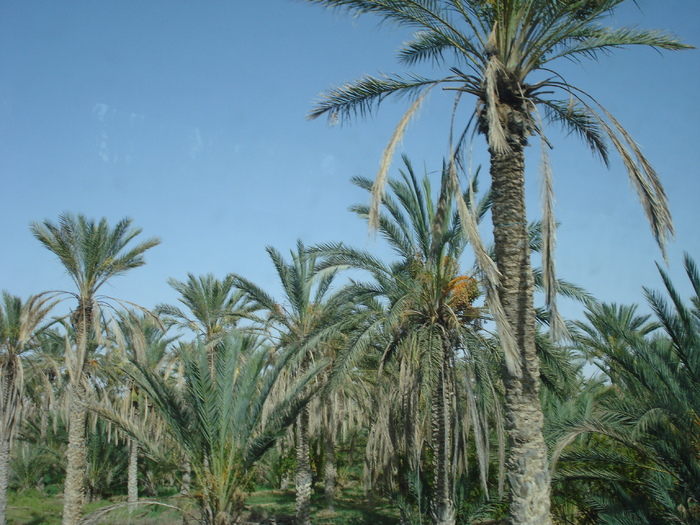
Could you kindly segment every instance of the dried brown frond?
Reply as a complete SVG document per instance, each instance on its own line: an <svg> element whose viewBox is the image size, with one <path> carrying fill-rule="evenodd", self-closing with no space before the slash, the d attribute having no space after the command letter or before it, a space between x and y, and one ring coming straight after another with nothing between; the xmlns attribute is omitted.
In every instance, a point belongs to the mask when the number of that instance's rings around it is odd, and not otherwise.
<svg viewBox="0 0 700 525"><path fill-rule="evenodd" d="M380 207L385 193L385 186L388 173L394 154L396 148L401 141L408 125L410 121L417 112L421 105L423 100L429 91L435 85L431 85L420 94L401 119L382 154L379 171L371 189L371 202L368 221L370 232L376 232L379 226Z"/></svg>

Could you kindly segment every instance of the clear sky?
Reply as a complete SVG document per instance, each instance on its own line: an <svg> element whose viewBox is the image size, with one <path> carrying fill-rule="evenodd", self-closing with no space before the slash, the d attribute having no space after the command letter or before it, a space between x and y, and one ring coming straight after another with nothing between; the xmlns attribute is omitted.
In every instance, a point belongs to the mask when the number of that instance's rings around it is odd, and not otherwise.
<svg viewBox="0 0 700 525"><path fill-rule="evenodd" d="M373 118L340 128L304 118L323 89L369 73L402 72L394 53L407 34L368 17L353 19L298 0L112 1L3 0L0 4L0 287L24 298L35 292L72 288L58 261L30 235L30 221L54 220L64 211L115 221L127 215L149 236L161 236L162 244L147 254L147 265L117 279L103 293L152 307L159 302L175 302L176 294L165 282L170 276L184 281L187 273L238 273L275 292L274 275L264 247L271 244L286 254L300 237L306 244L337 240L385 253L380 241L368 240L366 225L346 209L368 197L348 182L353 175L375 176L382 150L405 107L405 101L387 101ZM700 132L700 51L661 53L648 49L631 49L579 66L563 61L559 70L569 82L587 90L612 112L638 142L665 182L677 231L676 241L669 246L670 272L686 296L688 292L681 265L684 250L700 261ZM558 275L582 286L604 301L642 302L641 286L661 287L654 262L662 259L620 161L607 170L579 141L551 129L558 221ZM401 148L421 171L436 172L446 151L450 95L434 92L412 124ZM638 0L639 9L631 1L612 18L611 24L666 29L700 46L700 0ZM528 160L529 215L537 219L539 145L534 145ZM474 166L486 162L483 140L474 142Z"/></svg>

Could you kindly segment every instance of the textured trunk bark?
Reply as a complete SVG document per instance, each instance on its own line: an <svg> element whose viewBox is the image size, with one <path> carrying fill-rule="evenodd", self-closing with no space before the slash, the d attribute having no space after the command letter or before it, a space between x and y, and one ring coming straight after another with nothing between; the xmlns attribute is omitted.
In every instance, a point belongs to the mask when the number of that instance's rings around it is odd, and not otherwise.
<svg viewBox="0 0 700 525"><path fill-rule="evenodd" d="M513 376L504 366L504 382L506 393L506 423L509 439L509 452L507 469L510 486L510 523L517 525L551 525L550 508L550 479L546 445L542 436L543 418L539 397L539 364L535 343L535 313L533 301L533 284L525 204L523 140L510 140L511 151L504 153L491 152L491 169L493 202L491 211L493 220L496 261L502 277L499 289L499 295L516 340L522 372L521 377Z"/></svg>
<svg viewBox="0 0 700 525"><path fill-rule="evenodd" d="M48 432L49 418L51 407L50 398L48 394L44 393L41 401L40 422L40 443L46 443ZM37 478L36 489L43 494L45 487L45 481L44 483L45 473L42 467ZM49 377L50 382L54 380L53 377Z"/></svg>
<svg viewBox="0 0 700 525"><path fill-rule="evenodd" d="M434 471L434 484L431 514L435 525L455 525L456 517L452 492L452 486L450 462L451 452L451 433L448 403L447 372L446 368L447 358L447 350L443 349L443 356L438 384L433 395L432 418L432 431Z"/></svg>
<svg viewBox="0 0 700 525"><path fill-rule="evenodd" d="M184 497L189 497L190 493L191 475L191 464L188 457L183 454L182 459L182 480L180 488L180 495ZM182 524L187 525L189 521L186 514L184 512L182 515Z"/></svg>
<svg viewBox="0 0 700 525"><path fill-rule="evenodd" d="M311 525L310 513L312 478L310 466L308 434L309 418L308 407L304 407L301 412L297 417L296 426L296 435L297 439L296 448L296 525Z"/></svg>
<svg viewBox="0 0 700 525"><path fill-rule="evenodd" d="M7 498L7 493L9 482L10 445L10 441L7 436L3 436L0 440L0 525L6 525Z"/></svg>
<svg viewBox="0 0 700 525"><path fill-rule="evenodd" d="M188 457L183 455L182 462L182 481L180 489L180 494L184 496L189 496L190 492L191 474L191 465Z"/></svg>
<svg viewBox="0 0 700 525"><path fill-rule="evenodd" d="M85 397L85 388L80 385L74 385L71 393L68 436L68 445L66 453L67 462L64 492L63 525L76 525L81 517L84 500L84 479L86 468L86 431L87 411L83 402Z"/></svg>
<svg viewBox="0 0 700 525"><path fill-rule="evenodd" d="M129 512L131 513L136 509L138 501L138 453L139 447L137 443L130 439L129 444L130 452L128 470L128 482L127 480Z"/></svg>
<svg viewBox="0 0 700 525"><path fill-rule="evenodd" d="M66 476L64 487L63 525L76 525L81 517L85 497L86 451L86 433L87 411L85 404L87 393L83 380L84 367L87 357L93 318L92 298L81 297L78 306L71 316L71 321L76 331L75 353L69 366L71 386L69 405L68 437Z"/></svg>
<svg viewBox="0 0 700 525"><path fill-rule="evenodd" d="M7 492L9 483L10 453L11 444L18 420L21 416L19 412L20 398L17 388L22 388L16 384L16 373L15 362L11 357L0 370L0 384L2 388L0 401L2 410L0 416L2 423L0 430L0 525L5 525L6 521L7 501Z"/></svg>
<svg viewBox="0 0 700 525"><path fill-rule="evenodd" d="M334 510L335 491L337 476L336 458L335 431L335 416L332 404L329 400L326 406L327 414L327 426L325 434L324 449L325 460L324 479L324 490L326 503L327 507L330 511Z"/></svg>

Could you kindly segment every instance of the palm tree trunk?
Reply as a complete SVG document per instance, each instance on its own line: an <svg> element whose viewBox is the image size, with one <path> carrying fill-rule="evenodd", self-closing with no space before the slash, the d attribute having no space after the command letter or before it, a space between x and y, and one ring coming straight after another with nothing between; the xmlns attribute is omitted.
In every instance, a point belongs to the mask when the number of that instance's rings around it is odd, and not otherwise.
<svg viewBox="0 0 700 525"><path fill-rule="evenodd" d="M7 494L9 482L10 444L9 436L3 436L0 440L0 525L6 525L7 498Z"/></svg>
<svg viewBox="0 0 700 525"><path fill-rule="evenodd" d="M50 397L48 393L44 392L41 399L40 418L40 443L46 443L48 432L49 419L51 407ZM41 467L37 478L36 489L43 494L45 487L45 481L44 483L45 476L44 467Z"/></svg>
<svg viewBox="0 0 700 525"><path fill-rule="evenodd" d="M7 493L10 475L9 470L11 441L20 417L19 410L20 400L18 390L15 362L11 357L0 369L0 384L2 388L0 401L2 410L0 416L2 424L0 431L0 525L5 525L6 521L7 501Z"/></svg>
<svg viewBox="0 0 700 525"><path fill-rule="evenodd" d="M129 513L132 513L136 509L136 505L138 502L138 453L139 447L136 441L129 439L129 446L130 452L128 470L128 482L127 480L128 495Z"/></svg>
<svg viewBox="0 0 700 525"><path fill-rule="evenodd" d="M444 356L442 360L439 380L433 395L432 412L432 423L435 483L433 491L432 510L433 524L438 525L455 525L456 517L452 492L452 486L450 462L451 452L451 433L448 404L447 372L446 368L447 360L447 349L443 349Z"/></svg>
<svg viewBox="0 0 700 525"><path fill-rule="evenodd" d="M74 386L71 392L68 437L68 447L66 453L67 462L64 492L63 525L76 525L81 517L84 499L84 480L86 468L86 432L87 410L84 403L85 387L79 384Z"/></svg>
<svg viewBox="0 0 700 525"><path fill-rule="evenodd" d="M335 427L335 414L334 407L332 403L332 397L328 397L326 407L326 424L324 444L325 465L324 472L324 490L326 503L328 510L333 511L337 476L336 458Z"/></svg>
<svg viewBox="0 0 700 525"><path fill-rule="evenodd" d="M182 472L182 478L180 488L180 495L186 498L190 496L191 475L192 473L191 464L188 456L183 453L182 458L182 464L181 468ZM182 515L182 521L183 525L186 525L189 521L186 514L184 512Z"/></svg>
<svg viewBox="0 0 700 525"><path fill-rule="evenodd" d="M517 525L551 525L550 508L550 479L546 445L542 435L543 417L539 397L539 363L535 343L535 313L533 299L534 290L525 205L523 141L511 140L511 151L500 153L490 150L493 203L491 211L494 230L496 260L501 276L499 295L516 340L522 372L521 378L504 368L504 382L506 393L506 426L509 438L509 453L507 469L510 486L510 523Z"/></svg>
<svg viewBox="0 0 700 525"><path fill-rule="evenodd" d="M297 437L296 449L296 525L311 525L310 517L311 491L312 479L310 466L308 433L309 421L308 407L306 405L297 417L296 426L296 439Z"/></svg>

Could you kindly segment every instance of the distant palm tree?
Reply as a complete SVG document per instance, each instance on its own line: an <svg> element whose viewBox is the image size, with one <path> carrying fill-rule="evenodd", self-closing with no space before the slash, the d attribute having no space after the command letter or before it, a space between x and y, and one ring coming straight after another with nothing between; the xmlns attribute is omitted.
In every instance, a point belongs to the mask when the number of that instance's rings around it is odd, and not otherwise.
<svg viewBox="0 0 700 525"><path fill-rule="evenodd" d="M87 415L86 399L88 388L85 372L86 360L100 335L100 305L97 293L102 286L113 278L145 264L143 253L160 243L156 237L132 246L131 242L141 233L141 229L131 227L132 219L122 219L112 228L105 219L96 222L80 214L76 216L67 213L60 216L57 224L45 219L42 223L32 223L31 229L35 237L49 250L57 256L76 286L77 292L64 292L75 298L78 304L73 311L70 320L75 334L74 341L66 360L70 389L67 462L64 496L63 525L75 525L80 520L84 497L84 478L86 463L85 439Z"/></svg>
<svg viewBox="0 0 700 525"><path fill-rule="evenodd" d="M215 377L215 366L216 342L236 327L240 319L250 312L250 306L247 302L243 292L235 288L233 275L228 275L222 280L218 280L211 274L202 275L197 277L192 274L188 274L187 281L183 282L170 278L167 283L181 295L178 299L190 312L186 312L175 306L159 303L154 312L163 317L165 324L188 329L192 331L207 344L210 366L210 373Z"/></svg>
<svg viewBox="0 0 700 525"><path fill-rule="evenodd" d="M510 522L550 524L547 452L542 433L543 418L539 400L539 362L536 354L533 285L525 205L525 149L531 137L540 137L545 155L548 147L543 120L547 118L582 138L595 154L608 163L608 139L622 159L662 252L666 239L674 233L665 193L657 175L638 147L614 117L585 92L568 82L550 68L557 61L590 59L621 47L638 45L670 50L690 48L672 36L661 32L631 28L614 29L600 25L624 0L307 0L355 14L373 13L386 21L416 30L411 39L400 49L399 60L409 67L426 61L449 70L439 78L426 78L417 74L370 76L325 92L309 117L329 116L332 121L344 121L369 114L390 95L413 97L414 101L385 150L373 189L374 201L370 214L370 226L378 225L379 208L391 157L410 119L429 90L438 86L455 94L455 114L466 94L477 101L468 111L468 129L455 135L461 138L450 146L453 164L461 161L458 152L470 128L484 135L488 145L493 202L491 210L495 248L495 264L479 247L476 228L466 228L487 282L486 299L497 322L505 357L504 377L509 440ZM543 162L543 268L547 302L551 310L554 332L564 331L555 307L553 186L549 161ZM471 225L466 216L463 225ZM459 187L455 176L453 188ZM468 215L465 205L459 208Z"/></svg>
<svg viewBox="0 0 700 525"><path fill-rule="evenodd" d="M115 410L124 418L143 429L144 433L149 435L156 441L163 433L162 422L134 381L128 380L125 386L123 370L125 363L135 362L144 367L163 374L166 379L172 371L174 358L170 346L177 338L166 334L163 326L158 319L151 314L130 312L123 314L118 327L118 337L115 338L113 351L109 355L108 369L107 395L101 404L102 409ZM127 502L131 504L130 511L134 509L138 500L138 462L140 447L137 441L128 436L129 459L127 483Z"/></svg>
<svg viewBox="0 0 700 525"><path fill-rule="evenodd" d="M330 292L335 276L335 271L318 272L316 266L316 255L310 252L299 240L295 251L291 252L292 261L288 263L276 249L267 246L267 251L274 265L282 288L283 302L279 302L257 285L239 275L234 277L234 284L242 290L253 304L253 308L266 316L264 320L277 344L285 351L292 351L296 356L292 377L305 376L315 359L322 359L324 346L338 335L337 327L348 304L337 304ZM309 454L309 407L303 407L296 421L296 524L308 525L310 521L310 510L312 478Z"/></svg>
<svg viewBox="0 0 700 525"><path fill-rule="evenodd" d="M0 525L6 525L7 492L10 475L9 464L12 441L16 434L23 417L24 377L23 354L29 351L37 351L36 339L42 323L55 305L55 301L50 296L44 295L30 297L24 304L20 298L3 291L0 306Z"/></svg>

